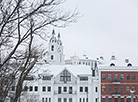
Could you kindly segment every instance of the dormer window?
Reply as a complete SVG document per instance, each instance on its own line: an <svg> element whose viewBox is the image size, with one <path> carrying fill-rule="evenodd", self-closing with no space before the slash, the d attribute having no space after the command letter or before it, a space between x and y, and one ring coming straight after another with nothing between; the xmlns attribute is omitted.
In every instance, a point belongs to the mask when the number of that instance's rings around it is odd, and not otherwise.
<svg viewBox="0 0 138 102"><path fill-rule="evenodd" d="M110 66L115 66L115 64L113 63L111 63Z"/></svg>
<svg viewBox="0 0 138 102"><path fill-rule="evenodd" d="M131 67L133 65L130 63L126 66Z"/></svg>
<svg viewBox="0 0 138 102"><path fill-rule="evenodd" d="M113 54L113 56L111 56L111 60L116 60L116 58Z"/></svg>

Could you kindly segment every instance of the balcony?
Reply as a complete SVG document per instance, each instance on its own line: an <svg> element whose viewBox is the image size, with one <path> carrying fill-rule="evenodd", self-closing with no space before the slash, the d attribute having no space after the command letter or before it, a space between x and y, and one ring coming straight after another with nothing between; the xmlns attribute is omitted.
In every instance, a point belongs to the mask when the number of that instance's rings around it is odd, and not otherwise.
<svg viewBox="0 0 138 102"><path fill-rule="evenodd" d="M120 96L120 92L114 92L113 91L112 96Z"/></svg>
<svg viewBox="0 0 138 102"><path fill-rule="evenodd" d="M76 91L70 92L62 92L54 91L55 96L56 94L60 95L58 94L65 95L72 95L73 94L74 95L78 93Z"/></svg>
<svg viewBox="0 0 138 102"><path fill-rule="evenodd" d="M114 80L112 80L112 84L120 84L120 80L116 79Z"/></svg>

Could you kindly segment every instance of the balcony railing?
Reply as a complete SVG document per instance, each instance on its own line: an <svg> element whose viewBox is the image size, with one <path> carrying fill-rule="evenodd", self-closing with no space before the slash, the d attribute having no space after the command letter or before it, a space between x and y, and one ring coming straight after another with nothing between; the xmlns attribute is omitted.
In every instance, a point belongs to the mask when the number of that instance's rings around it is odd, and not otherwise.
<svg viewBox="0 0 138 102"><path fill-rule="evenodd" d="M77 94L77 92L76 91L70 92L62 92L54 91L54 94L63 94L61 95L66 94L64 95L71 94Z"/></svg>

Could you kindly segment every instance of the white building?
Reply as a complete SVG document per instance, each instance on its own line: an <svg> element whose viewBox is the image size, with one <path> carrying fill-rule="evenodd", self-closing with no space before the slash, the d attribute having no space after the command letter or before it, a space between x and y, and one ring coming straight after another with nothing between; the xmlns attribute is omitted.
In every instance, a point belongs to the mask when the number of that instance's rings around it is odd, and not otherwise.
<svg viewBox="0 0 138 102"><path fill-rule="evenodd" d="M24 85L26 87L26 91L23 94L21 98L20 97L21 102L48 102L98 102L98 77L97 64L97 60L91 60L87 58L85 59L80 59L76 56L75 56L68 60L64 60L63 47L63 46L62 42L60 38L60 34L59 33L57 38L53 29L52 35L49 41L48 49L47 60L40 62L37 63L34 69L34 73L31 74L27 76Z"/></svg>

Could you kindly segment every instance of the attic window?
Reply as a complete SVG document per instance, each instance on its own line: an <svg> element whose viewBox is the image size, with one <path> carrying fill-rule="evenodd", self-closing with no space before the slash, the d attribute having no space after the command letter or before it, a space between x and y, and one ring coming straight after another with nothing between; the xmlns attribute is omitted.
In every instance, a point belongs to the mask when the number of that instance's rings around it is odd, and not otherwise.
<svg viewBox="0 0 138 102"><path fill-rule="evenodd" d="M115 66L115 64L113 63L111 63L110 66Z"/></svg>
<svg viewBox="0 0 138 102"><path fill-rule="evenodd" d="M87 81L88 79L88 77L86 76L81 76L80 79L82 81Z"/></svg>
<svg viewBox="0 0 138 102"><path fill-rule="evenodd" d="M51 80L51 76L43 76L43 80Z"/></svg>
<svg viewBox="0 0 138 102"><path fill-rule="evenodd" d="M71 81L71 74L66 70L64 70L60 75L60 81L64 81L65 84L67 81Z"/></svg>
<svg viewBox="0 0 138 102"><path fill-rule="evenodd" d="M129 67L133 65L131 64L130 62L127 66Z"/></svg>

